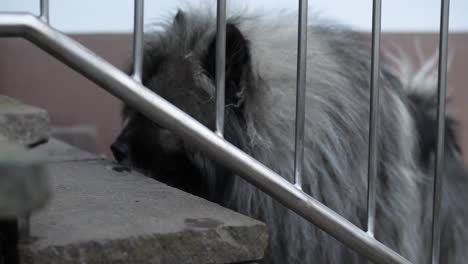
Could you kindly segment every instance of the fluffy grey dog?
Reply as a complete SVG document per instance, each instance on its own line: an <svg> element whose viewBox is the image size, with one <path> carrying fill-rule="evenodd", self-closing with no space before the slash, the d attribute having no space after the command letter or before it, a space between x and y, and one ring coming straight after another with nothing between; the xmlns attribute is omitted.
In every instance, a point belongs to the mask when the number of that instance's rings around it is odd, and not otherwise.
<svg viewBox="0 0 468 264"><path fill-rule="evenodd" d="M358 226L365 229L366 216L370 62L370 50L363 42L360 35L346 29L313 21L314 25L309 27L305 136L304 191L334 210ZM225 138L291 182L293 177L294 152L297 15L280 14L273 18L241 15L230 17L227 26L226 105ZM112 148L117 161L129 159L134 167L142 170L156 179L266 222L271 232L265 263L367 263L364 258L287 209L245 181L219 166L170 131L127 107L123 109L126 126ZM379 161L378 169L376 238L415 263L426 263L430 256L433 157L436 135L435 104L435 90L402 80L396 70L384 59L380 75L381 97L380 112L381 120L378 131ZM207 12L179 11L175 17L163 25L163 29L148 36L144 60L143 84L150 89L213 130L215 119L215 17ZM447 129L447 170L443 208L442 263L463 263L468 259L467 208L467 176L459 157L460 153L455 137L453 120L449 119Z"/></svg>

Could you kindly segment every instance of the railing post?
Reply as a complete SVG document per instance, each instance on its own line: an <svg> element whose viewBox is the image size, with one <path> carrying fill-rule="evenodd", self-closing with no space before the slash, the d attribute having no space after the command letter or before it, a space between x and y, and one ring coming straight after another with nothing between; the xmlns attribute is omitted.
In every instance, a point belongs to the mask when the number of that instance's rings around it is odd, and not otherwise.
<svg viewBox="0 0 468 264"><path fill-rule="evenodd" d="M381 21L381 0L373 0L372 30L371 78L370 84L371 86L370 93L370 104L369 127L368 171L368 206L367 204L368 212L367 233L373 237L375 228L375 215L376 207L375 209L376 192L375 179L378 172L378 151L377 138L379 126L379 96L380 56Z"/></svg>
<svg viewBox="0 0 468 264"><path fill-rule="evenodd" d="M144 0L134 0L134 21L133 44L133 51L132 78L140 83L142 81L143 55L143 48L144 18Z"/></svg>
<svg viewBox="0 0 468 264"><path fill-rule="evenodd" d="M308 0L299 0L298 34L297 62L296 107L295 141L294 179L294 184L297 188L302 189L302 171L303 167L304 145L305 114L306 86L307 56L308 12Z"/></svg>
<svg viewBox="0 0 468 264"><path fill-rule="evenodd" d="M441 4L440 27L439 46L438 82L437 116L437 140L436 159L434 171L433 213L432 234L432 264L439 264L440 248L440 211L441 207L444 165L444 158L445 150L444 146L445 138L445 125L446 93L447 65L449 20L449 0L442 0Z"/></svg>
<svg viewBox="0 0 468 264"><path fill-rule="evenodd" d="M217 135L223 137L224 131L224 119L225 97L225 75L226 53L226 0L217 0L217 20L216 43L216 61L215 65L216 69L215 77L216 87L216 129L215 131Z"/></svg>
<svg viewBox="0 0 468 264"><path fill-rule="evenodd" d="M40 19L47 23L49 23L49 0L41 0L40 3Z"/></svg>

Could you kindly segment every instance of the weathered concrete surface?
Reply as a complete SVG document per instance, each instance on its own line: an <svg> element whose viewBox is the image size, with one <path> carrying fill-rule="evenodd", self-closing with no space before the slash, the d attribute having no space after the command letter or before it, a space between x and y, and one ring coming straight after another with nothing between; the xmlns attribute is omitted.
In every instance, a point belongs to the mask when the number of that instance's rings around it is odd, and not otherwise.
<svg viewBox="0 0 468 264"><path fill-rule="evenodd" d="M51 132L51 136L69 144L73 146L91 153L98 153L97 148L97 132L95 127L90 126L86 126L82 126L59 127L57 126L52 127Z"/></svg>
<svg viewBox="0 0 468 264"><path fill-rule="evenodd" d="M50 163L59 162L70 162L77 161L94 160L98 160L102 158L90 153L83 150L78 149L63 142L57 139L51 138L48 143L39 146L31 150L31 152L35 153L42 156L46 161Z"/></svg>
<svg viewBox="0 0 468 264"><path fill-rule="evenodd" d="M50 195L48 176L43 160L36 153L32 153L21 146L7 142L4 138L0 138L0 219L5 218L12 218L23 215L32 213L34 211L43 207L47 201Z"/></svg>
<svg viewBox="0 0 468 264"><path fill-rule="evenodd" d="M53 198L47 207L32 218L31 235L36 238L33 242L20 246L21 263L145 263L233 263L254 261L262 258L267 241L266 228L263 224L204 200L185 193L134 172L117 172L112 169L112 163L95 157L91 159L82 153L74 155L68 146L52 141L55 147L45 145L42 149L48 148L53 157L49 158L49 169L54 192ZM59 154L63 149L64 155Z"/></svg>
<svg viewBox="0 0 468 264"><path fill-rule="evenodd" d="M49 115L45 110L23 104L11 98L0 95L0 135L3 135L8 140L25 145L32 145L45 140L49 137Z"/></svg>

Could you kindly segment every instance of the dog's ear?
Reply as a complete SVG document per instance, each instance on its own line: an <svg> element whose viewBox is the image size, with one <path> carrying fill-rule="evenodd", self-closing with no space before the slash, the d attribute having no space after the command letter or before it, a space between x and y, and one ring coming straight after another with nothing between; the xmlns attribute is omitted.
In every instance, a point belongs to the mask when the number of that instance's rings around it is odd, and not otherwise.
<svg viewBox="0 0 468 264"><path fill-rule="evenodd" d="M239 105L243 100L242 96L245 91L243 91L243 82L251 71L251 60L248 41L234 24L228 23L226 27L226 64L225 66L226 70L225 91L226 95L225 99L227 104ZM206 70L214 81L215 78L216 70L216 36L214 35L208 47L205 59L205 66Z"/></svg>
<svg viewBox="0 0 468 264"><path fill-rule="evenodd" d="M179 9L178 10L175 16L174 17L173 24L176 25L184 25L186 22L186 13Z"/></svg>

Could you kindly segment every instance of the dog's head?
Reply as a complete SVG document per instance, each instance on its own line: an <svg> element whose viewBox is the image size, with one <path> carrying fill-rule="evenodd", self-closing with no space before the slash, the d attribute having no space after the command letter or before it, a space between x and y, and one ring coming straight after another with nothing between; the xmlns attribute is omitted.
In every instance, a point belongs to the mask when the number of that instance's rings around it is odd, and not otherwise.
<svg viewBox="0 0 468 264"><path fill-rule="evenodd" d="M155 93L185 112L209 128L214 130L215 118L215 88L216 40L215 31L209 28L204 28L196 23L203 24L195 18L191 18L179 11L173 20L162 33L155 34L154 38L147 45L144 56L143 76L142 80L144 85ZM111 147L115 159L120 162L129 161L132 166L151 174L152 177L177 187L181 182L189 182L196 169L202 166L194 161L193 153L189 154L190 147L182 139L166 128L150 120L129 106L125 106L123 111L124 125L123 130ZM226 113L226 118L242 115L245 85L243 85L250 72L250 58L248 42L234 23L228 23L227 27L226 68L226 105L230 106ZM228 138L231 132L226 131Z"/></svg>

